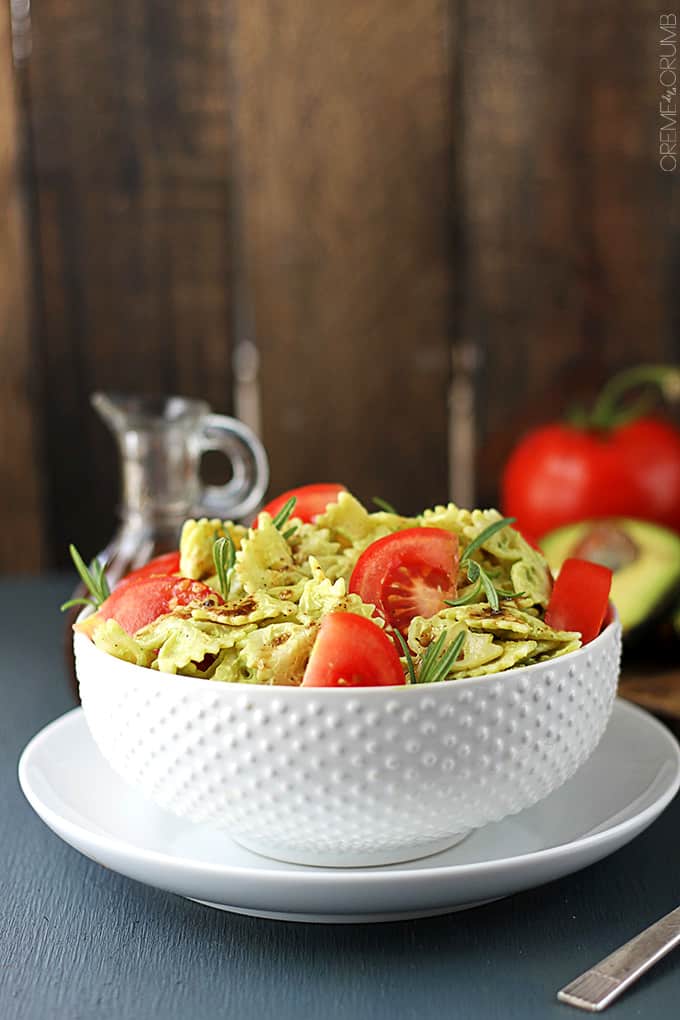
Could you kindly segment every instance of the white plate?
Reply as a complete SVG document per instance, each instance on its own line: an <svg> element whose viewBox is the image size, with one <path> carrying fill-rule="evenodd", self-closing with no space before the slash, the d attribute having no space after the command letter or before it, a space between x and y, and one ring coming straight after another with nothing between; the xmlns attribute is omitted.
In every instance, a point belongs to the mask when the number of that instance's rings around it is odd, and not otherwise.
<svg viewBox="0 0 680 1020"><path fill-rule="evenodd" d="M316 868L282 863L261 857L238 846L225 833L181 820L160 810L123 782L104 761L92 741L81 709L76 709L50 724L29 743L19 763L20 785L33 808L53 831L82 853L113 870L137 880L223 909L270 918L318 922L384 921L439 914L476 905L567 875L615 851L645 829L668 804L680 786L680 748L670 732L643 710L617 700L607 732L591 758L570 781L539 804L511 818L482 828L448 851L410 863L381 867L349 869Z"/></svg>

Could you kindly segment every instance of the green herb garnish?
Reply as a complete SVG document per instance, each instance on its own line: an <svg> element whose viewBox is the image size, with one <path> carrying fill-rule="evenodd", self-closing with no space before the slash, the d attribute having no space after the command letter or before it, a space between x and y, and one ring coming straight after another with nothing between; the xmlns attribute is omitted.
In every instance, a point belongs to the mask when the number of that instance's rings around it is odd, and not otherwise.
<svg viewBox="0 0 680 1020"><path fill-rule="evenodd" d="M400 631L395 628L394 633L400 644L406 660L410 684L416 684L417 682L414 663L412 655L407 643Z"/></svg>
<svg viewBox="0 0 680 1020"><path fill-rule="evenodd" d="M281 531L291 517L293 511L297 501L296 496L291 496L272 519L272 522L277 529Z"/></svg>
<svg viewBox="0 0 680 1020"><path fill-rule="evenodd" d="M110 588L104 572L103 563L96 557L91 561L88 568L74 545L70 544L69 551L73 562L80 577L90 594L90 598L80 597L71 599L62 604L60 608L62 612L76 605L91 606L96 610L110 595Z"/></svg>
<svg viewBox="0 0 680 1020"><path fill-rule="evenodd" d="M389 502L379 497L372 497L372 501L377 507L386 512L392 514L399 516L397 509Z"/></svg>
<svg viewBox="0 0 680 1020"><path fill-rule="evenodd" d="M494 522L481 532L465 549L460 559L460 567L466 567L468 579L475 586L467 595L455 600L446 600L446 604L453 607L465 605L476 600L483 590L490 605L494 611L498 611L500 598L516 598L522 596L522 592L510 592L494 586L491 576L477 561L471 559L471 555L485 543L492 536L515 521L516 517L507 517Z"/></svg>
<svg viewBox="0 0 680 1020"><path fill-rule="evenodd" d="M218 580L220 591L224 599L228 601L236 560L236 550L231 536L227 533L224 537L217 538L213 545L213 559Z"/></svg>
<svg viewBox="0 0 680 1020"><path fill-rule="evenodd" d="M407 667L411 684L435 683L446 679L461 651L465 641L465 633L460 631L448 647L444 648L447 632L443 630L438 639L430 644L423 656L417 677L413 657L406 641L401 633L395 629L396 635L401 645L407 663Z"/></svg>
<svg viewBox="0 0 680 1020"><path fill-rule="evenodd" d="M470 542L462 554L460 562L462 566L477 549L481 547L486 541L499 531L508 526L516 521L516 517L506 517L494 522L486 528Z"/></svg>

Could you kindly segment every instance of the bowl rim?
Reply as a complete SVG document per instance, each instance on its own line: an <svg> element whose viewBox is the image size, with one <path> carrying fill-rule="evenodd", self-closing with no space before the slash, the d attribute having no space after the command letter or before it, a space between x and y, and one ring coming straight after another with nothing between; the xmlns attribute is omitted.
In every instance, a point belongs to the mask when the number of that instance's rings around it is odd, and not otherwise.
<svg viewBox="0 0 680 1020"><path fill-rule="evenodd" d="M536 670L548 668L550 663L572 663L599 650L617 631L620 636L621 624L615 608L610 604L609 621L593 640L569 653L536 663L473 677L454 678L430 684L376 685L361 687L303 687L299 685L278 685L236 681L221 683L210 678L194 677L176 673L166 673L120 659L98 648L86 634L73 630L74 651L77 657L79 644L85 643L89 654L105 657L106 661L117 663L121 670L132 671L139 677L162 677L170 683L175 682L187 687L205 688L214 691L222 688L251 693L255 690L271 691L278 696L289 697L287 693L304 691L310 694L329 694L334 697L375 697L376 692L416 691L422 694L426 691L458 689L499 682L508 677L529 674Z"/></svg>

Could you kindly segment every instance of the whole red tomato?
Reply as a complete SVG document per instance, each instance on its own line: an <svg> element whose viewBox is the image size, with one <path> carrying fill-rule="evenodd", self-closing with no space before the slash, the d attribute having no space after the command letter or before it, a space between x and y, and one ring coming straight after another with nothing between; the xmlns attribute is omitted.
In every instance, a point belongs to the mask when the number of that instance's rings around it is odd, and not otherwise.
<svg viewBox="0 0 680 1020"><path fill-rule="evenodd" d="M580 424L550 424L536 429L523 438L510 456L502 478L502 503L505 514L517 517L517 527L536 538L562 525L587 518L625 516L652 521L680 531L680 431L669 422L646 415L631 418L631 412L618 406L619 398L633 385L649 381L664 382L666 391L672 394L680 376L680 369L663 366L642 366L614 379L604 391L591 415Z"/></svg>

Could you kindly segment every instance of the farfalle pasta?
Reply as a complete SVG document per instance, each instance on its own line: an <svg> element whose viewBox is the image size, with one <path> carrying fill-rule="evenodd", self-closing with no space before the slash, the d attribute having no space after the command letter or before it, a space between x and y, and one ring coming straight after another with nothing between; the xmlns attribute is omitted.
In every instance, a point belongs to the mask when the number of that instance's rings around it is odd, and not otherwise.
<svg viewBox="0 0 680 1020"><path fill-rule="evenodd" d="M296 518L293 504L282 514L261 513L251 528L215 519L187 520L180 539L180 576L215 594L213 598L183 598L133 632L117 619L102 612L106 602L85 624L95 645L109 654L158 671L226 682L284 685L301 685L322 621L331 614L353 614L371 622L395 641L406 683L480 676L532 664L573 651L581 644L579 632L552 628L545 618L553 581L544 558L495 510L464 510L452 504L437 506L411 518L385 509L373 512L344 490L313 521ZM387 574L380 594L369 600L357 579L368 556L417 541L428 562L429 548L448 549L449 565L428 565L429 573L415 578L402 563L392 585Z"/></svg>

